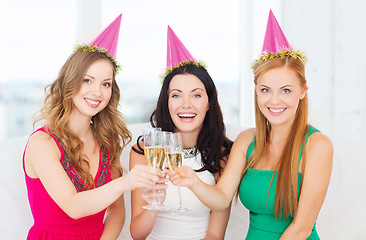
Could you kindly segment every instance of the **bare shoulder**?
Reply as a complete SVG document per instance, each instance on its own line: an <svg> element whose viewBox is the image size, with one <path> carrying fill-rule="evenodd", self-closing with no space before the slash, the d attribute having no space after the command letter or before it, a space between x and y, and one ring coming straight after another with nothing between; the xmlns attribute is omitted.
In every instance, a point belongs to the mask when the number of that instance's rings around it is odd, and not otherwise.
<svg viewBox="0 0 366 240"><path fill-rule="evenodd" d="M28 175L33 178L39 178L39 172L47 171L51 168L50 166L55 164L59 164L59 162L61 155L60 151L56 143L50 135L42 131L38 131L30 136L28 142L25 153L24 158L25 170Z"/></svg>
<svg viewBox="0 0 366 240"><path fill-rule="evenodd" d="M130 151L130 169L132 169L135 165L140 164L146 164L145 158L144 154L141 154L133 150L134 149L139 149L136 143L135 145L133 145Z"/></svg>
<svg viewBox="0 0 366 240"><path fill-rule="evenodd" d="M330 139L325 135L319 132L317 132L310 135L307 143L305 148L307 156L309 156L308 160L316 159L317 162L324 161L331 163L333 158L333 145Z"/></svg>
<svg viewBox="0 0 366 240"><path fill-rule="evenodd" d="M30 136L27 147L27 152L34 153L41 153L46 155L59 153L59 150L57 145L53 138L48 134L42 131L38 131Z"/></svg>
<svg viewBox="0 0 366 240"><path fill-rule="evenodd" d="M255 135L255 129L253 128L250 129L248 129L241 132L235 140L230 153L229 159L235 159L231 161L245 162L247 162L242 160L246 158L246 154L248 147L253 139Z"/></svg>
<svg viewBox="0 0 366 240"><path fill-rule="evenodd" d="M241 132L236 139L234 143L238 143L242 146L248 146L255 136L256 133L255 128L250 128Z"/></svg>
<svg viewBox="0 0 366 240"><path fill-rule="evenodd" d="M309 150L314 149L321 149L331 151L333 151L333 145L329 137L319 132L318 132L311 134L309 137L307 145L309 148Z"/></svg>

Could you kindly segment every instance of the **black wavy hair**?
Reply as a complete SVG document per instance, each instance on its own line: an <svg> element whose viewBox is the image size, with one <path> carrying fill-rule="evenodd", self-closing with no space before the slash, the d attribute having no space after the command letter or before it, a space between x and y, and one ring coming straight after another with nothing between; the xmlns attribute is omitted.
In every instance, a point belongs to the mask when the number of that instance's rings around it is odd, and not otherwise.
<svg viewBox="0 0 366 240"><path fill-rule="evenodd" d="M220 106L218 102L217 91L214 82L204 67L190 64L175 69L165 77L157 103L156 108L150 116L150 123L152 127L159 127L164 131L169 131L173 132L175 130L175 126L171 118L168 107L168 102L169 96L168 92L170 83L173 77L180 74L192 74L199 78L204 85L209 99L209 108L207 112L201 129L198 136L196 146L202 157L202 168L195 171L199 172L207 170L213 174L219 172L220 175L223 169L222 163L230 152L233 142L226 137L226 131ZM142 148L139 144L142 136L140 136L137 141L137 145L139 149L131 148L138 153L143 154Z"/></svg>

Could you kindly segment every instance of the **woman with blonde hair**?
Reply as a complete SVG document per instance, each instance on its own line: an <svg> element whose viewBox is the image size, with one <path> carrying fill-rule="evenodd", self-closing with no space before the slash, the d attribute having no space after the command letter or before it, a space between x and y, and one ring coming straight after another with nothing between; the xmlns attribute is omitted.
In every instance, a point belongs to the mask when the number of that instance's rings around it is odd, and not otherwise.
<svg viewBox="0 0 366 240"><path fill-rule="evenodd" d="M123 147L130 141L131 135L126 126L120 113L117 109L119 102L120 93L115 77L118 67L115 58L121 15L90 44L78 46L61 69L58 78L49 86L44 107L40 110L40 115L36 121L45 120L45 125L34 132L29 139L23 157L24 169L29 201L34 220L34 224L29 231L27 239L58 239L62 240L117 239L124 222L125 211L124 206L123 193L132 190L137 187L152 188L152 184L159 179L156 171L145 166L138 165L123 177L120 162L120 157ZM109 37L116 41L106 41Z"/></svg>
<svg viewBox="0 0 366 240"><path fill-rule="evenodd" d="M301 52L293 50L288 43L271 11L270 13L262 55L253 66L255 89L255 110L256 128L247 130L241 133L235 141L226 167L222 176L215 187L203 184L191 169L183 166L180 170L180 176L171 171L169 174L173 183L188 186L206 206L214 210L225 209L230 203L237 190L242 203L250 212L250 224L246 239L269 239L319 239L315 226L315 223L325 197L330 179L332 168L333 148L330 140L307 122L308 116L308 108L307 87L305 76L304 63L306 59Z"/></svg>

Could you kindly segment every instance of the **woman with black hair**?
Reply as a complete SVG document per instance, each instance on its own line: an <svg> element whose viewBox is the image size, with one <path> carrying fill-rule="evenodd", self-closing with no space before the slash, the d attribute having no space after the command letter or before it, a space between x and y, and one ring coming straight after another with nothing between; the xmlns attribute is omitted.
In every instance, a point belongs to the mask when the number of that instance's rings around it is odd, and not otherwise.
<svg viewBox="0 0 366 240"><path fill-rule="evenodd" d="M183 164L194 169L201 180L211 185L215 185L221 174L233 143L225 135L225 127L217 96L217 91L212 79L202 64L195 61L184 47L182 48L190 56L186 59L182 59L170 65L168 56L168 70L165 76L156 108L150 118L151 127L160 127L163 131L180 132L183 140ZM230 213L230 207L220 212L212 211L203 205L188 188L181 188L182 203L191 211L181 214L174 214L170 212L146 210L142 208L146 202L140 189L135 189L132 193L131 205L132 209L131 226L131 236L135 239L223 239ZM177 188L169 182L166 192L160 202L165 200L164 205L172 210L177 208L179 204ZM139 164L146 164L142 144L139 140L130 153L130 169ZM180 41L168 27L168 36L174 37L169 41Z"/></svg>

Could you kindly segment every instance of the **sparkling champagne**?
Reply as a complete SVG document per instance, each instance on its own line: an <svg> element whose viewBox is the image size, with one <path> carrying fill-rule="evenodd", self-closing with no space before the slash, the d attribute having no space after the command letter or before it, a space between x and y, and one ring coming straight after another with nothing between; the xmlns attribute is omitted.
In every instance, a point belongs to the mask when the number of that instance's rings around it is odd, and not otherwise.
<svg viewBox="0 0 366 240"><path fill-rule="evenodd" d="M164 167L165 159L165 151L166 151L164 147L161 149L161 158L160 162L161 160L160 164L160 168L159 169L163 171L165 170L165 165Z"/></svg>
<svg viewBox="0 0 366 240"><path fill-rule="evenodd" d="M144 150L144 154L146 159L147 165L154 168L161 169L164 158L162 155L163 151L161 147L160 148L152 147L145 147Z"/></svg>
<svg viewBox="0 0 366 240"><path fill-rule="evenodd" d="M182 153L180 152L167 152L165 153L166 159L167 163L168 161L169 169L173 171L173 170L182 166Z"/></svg>

